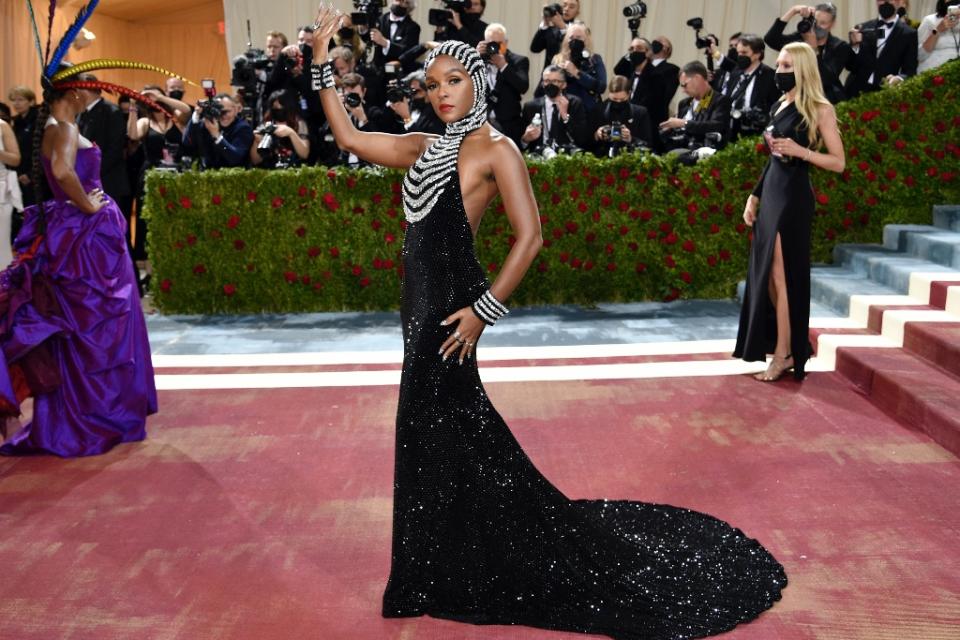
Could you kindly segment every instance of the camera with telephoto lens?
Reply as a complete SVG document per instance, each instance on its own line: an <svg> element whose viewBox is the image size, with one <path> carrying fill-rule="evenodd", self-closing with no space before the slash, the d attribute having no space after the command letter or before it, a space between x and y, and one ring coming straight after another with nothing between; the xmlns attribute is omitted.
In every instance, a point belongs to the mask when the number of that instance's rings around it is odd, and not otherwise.
<svg viewBox="0 0 960 640"><path fill-rule="evenodd" d="M748 109L740 109L734 108L731 112L731 118L739 123L739 128L742 133L759 133L763 131L769 123L770 117L769 112L760 108L753 107Z"/></svg>
<svg viewBox="0 0 960 640"><path fill-rule="evenodd" d="M562 6L558 3L553 3L547 5L543 7L543 18L548 21L558 15L562 14Z"/></svg>
<svg viewBox="0 0 960 640"><path fill-rule="evenodd" d="M814 15L812 15L802 19L798 22L797 29L798 33L803 34L807 33L814 29L815 25Z"/></svg>
<svg viewBox="0 0 960 640"><path fill-rule="evenodd" d="M685 24L695 30L696 36L696 40L695 44L696 48L701 49L708 50L712 43L711 39L701 37L700 33L704 27L704 23L702 17L696 17L688 20Z"/></svg>
<svg viewBox="0 0 960 640"><path fill-rule="evenodd" d="M208 120L218 122L223 112L223 105L218 101L212 98L209 98L196 103L200 111L200 118Z"/></svg>
<svg viewBox="0 0 960 640"><path fill-rule="evenodd" d="M623 16L629 18L637 18L641 19L646 17L647 13L647 5L643 2L638 0L623 8Z"/></svg>
<svg viewBox="0 0 960 640"><path fill-rule="evenodd" d="M344 103L347 107L353 109L358 107L362 104L362 99L360 95L356 93L350 92L346 92L343 97Z"/></svg>
<svg viewBox="0 0 960 640"><path fill-rule="evenodd" d="M354 12L351 12L351 20L354 27L362 26L375 28L378 24L382 11L386 5L386 0L353 0ZM369 32L366 32L360 36L366 40L369 36Z"/></svg>
<svg viewBox="0 0 960 640"><path fill-rule="evenodd" d="M481 58L486 61L490 60L492 56L501 54L500 45L502 43L496 42L487 42L485 52L481 54Z"/></svg>
<svg viewBox="0 0 960 640"><path fill-rule="evenodd" d="M276 124L272 122L268 122L261 125L254 130L254 134L263 136L257 146L258 153L263 159L263 164L269 165L274 163L276 154L274 134L276 130Z"/></svg>

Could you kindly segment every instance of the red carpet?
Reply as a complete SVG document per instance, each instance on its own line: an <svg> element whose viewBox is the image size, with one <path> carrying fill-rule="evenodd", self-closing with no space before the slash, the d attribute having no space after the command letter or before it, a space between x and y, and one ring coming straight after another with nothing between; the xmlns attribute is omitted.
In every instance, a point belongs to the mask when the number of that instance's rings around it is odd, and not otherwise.
<svg viewBox="0 0 960 640"><path fill-rule="evenodd" d="M378 610L389 563L395 387L163 392L160 414L150 421L150 439L91 459L0 459L0 638L7 640L91 639L358 640L561 640L585 636L507 627L475 627L430 619L382 620ZM628 498L687 506L727 519L767 546L785 564L791 583L773 611L725 636L737 640L861 639L936 640L960 637L960 557L958 553L960 461L926 436L903 428L835 374L813 374L802 384L761 385L745 377L589 382L491 384L489 393L538 467L571 497Z"/></svg>

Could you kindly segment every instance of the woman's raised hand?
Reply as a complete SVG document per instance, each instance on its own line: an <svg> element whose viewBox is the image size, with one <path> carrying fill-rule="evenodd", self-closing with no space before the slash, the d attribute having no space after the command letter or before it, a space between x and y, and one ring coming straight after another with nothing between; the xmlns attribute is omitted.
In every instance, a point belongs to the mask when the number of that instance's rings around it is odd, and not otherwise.
<svg viewBox="0 0 960 640"><path fill-rule="evenodd" d="M330 40L340 27L343 15L340 11L329 5L321 3L319 7L317 16L314 24L313 41L312 48L314 52L314 60L319 63L326 61L328 50Z"/></svg>

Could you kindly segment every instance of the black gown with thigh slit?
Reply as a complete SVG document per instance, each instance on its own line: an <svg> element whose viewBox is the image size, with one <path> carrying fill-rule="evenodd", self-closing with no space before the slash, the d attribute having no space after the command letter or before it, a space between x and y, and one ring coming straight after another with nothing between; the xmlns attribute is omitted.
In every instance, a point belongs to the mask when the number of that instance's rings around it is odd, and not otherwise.
<svg viewBox="0 0 960 640"><path fill-rule="evenodd" d="M811 227L815 208L815 198L809 175L809 163L795 157L778 158L770 156L754 195L760 198L759 212L754 227L745 294L741 311L739 328L734 356L747 361L765 361L767 354L773 353L777 339L776 309L770 298L768 286L777 233L781 238L791 333L790 347L794 362L794 377L800 381L805 376L805 365L812 352L809 340ZM809 147L809 134L795 104L791 103L775 114L771 123L775 137L790 137L803 147Z"/></svg>
<svg viewBox="0 0 960 640"><path fill-rule="evenodd" d="M404 274L402 300L404 358L397 419L391 573L383 599L383 616L394 618L426 615L476 624L518 624L550 629L602 634L620 640L692 639L723 632L754 618L777 602L788 581L783 568L760 543L713 516L669 505L617 500L570 500L538 471L486 396L474 359L441 361L438 348L454 329L439 325L442 319L476 301L490 286L475 254L474 239L464 208L458 171L453 171L427 216L408 224L403 251Z"/></svg>

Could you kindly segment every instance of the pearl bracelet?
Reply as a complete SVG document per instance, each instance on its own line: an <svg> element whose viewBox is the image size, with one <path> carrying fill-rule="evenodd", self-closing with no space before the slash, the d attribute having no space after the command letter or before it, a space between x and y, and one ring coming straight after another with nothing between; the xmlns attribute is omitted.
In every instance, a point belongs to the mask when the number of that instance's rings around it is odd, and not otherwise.
<svg viewBox="0 0 960 640"><path fill-rule="evenodd" d="M325 89L335 88L333 66L329 61L322 64L311 64L311 90L318 91Z"/></svg>
<svg viewBox="0 0 960 640"><path fill-rule="evenodd" d="M485 324L492 326L509 311L501 302L497 300L488 289L472 306L473 311Z"/></svg>

